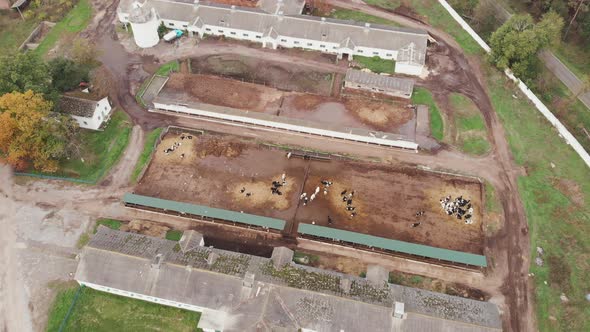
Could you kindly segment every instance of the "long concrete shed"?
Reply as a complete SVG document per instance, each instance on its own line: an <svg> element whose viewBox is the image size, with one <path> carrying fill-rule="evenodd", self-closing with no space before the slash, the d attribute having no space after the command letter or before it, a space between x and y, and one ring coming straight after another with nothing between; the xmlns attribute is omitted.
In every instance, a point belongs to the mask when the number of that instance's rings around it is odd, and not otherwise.
<svg viewBox="0 0 590 332"><path fill-rule="evenodd" d="M487 267L487 262L485 256L468 253L423 245L390 239L364 234L347 231L310 224L300 223L298 227L298 233L301 234L347 242L401 253L430 258L456 263L464 264L481 267Z"/></svg>
<svg viewBox="0 0 590 332"><path fill-rule="evenodd" d="M127 193L123 199L125 205L158 209L175 212L182 214L186 214L205 217L219 220L235 222L241 224L260 227L282 231L286 223L284 220L237 212L205 206L162 199L135 194Z"/></svg>

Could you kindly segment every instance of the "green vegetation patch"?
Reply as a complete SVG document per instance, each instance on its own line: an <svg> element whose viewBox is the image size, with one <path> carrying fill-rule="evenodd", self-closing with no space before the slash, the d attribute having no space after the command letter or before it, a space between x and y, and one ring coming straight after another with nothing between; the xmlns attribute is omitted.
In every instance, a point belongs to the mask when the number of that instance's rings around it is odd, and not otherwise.
<svg viewBox="0 0 590 332"><path fill-rule="evenodd" d="M195 331L200 317L200 313L180 309L97 291L90 288L84 288L81 293L70 316L65 325L64 331L91 331L95 332L128 331ZM57 331L74 298L76 288L61 291L58 295L50 312L47 332Z"/></svg>
<svg viewBox="0 0 590 332"><path fill-rule="evenodd" d="M80 249L84 247L90 240L90 234L89 234L85 232L81 234L76 244L76 247Z"/></svg>
<svg viewBox="0 0 590 332"><path fill-rule="evenodd" d="M33 52L38 55L42 56L46 55L49 50L52 49L60 37L68 33L77 33L83 30L88 24L92 16L92 7L89 0L80 0L76 6L59 22L54 26L41 42L37 48Z"/></svg>
<svg viewBox="0 0 590 332"><path fill-rule="evenodd" d="M413 92L412 99L413 103L418 104L422 104L427 105L429 109L431 134L432 137L442 142L444 135L444 125L442 116L438 107L431 93L427 89L416 87Z"/></svg>
<svg viewBox="0 0 590 332"><path fill-rule="evenodd" d="M295 263L313 266L319 262L319 256L302 252L299 251L295 251L293 256L293 260Z"/></svg>
<svg viewBox="0 0 590 332"><path fill-rule="evenodd" d="M475 155L481 155L486 153L490 150L490 145L487 139L487 132L483 117L479 110L472 100L465 96L457 93L452 93L449 97L450 106L453 108L453 114L455 122L456 131L456 135L453 139L454 144L467 153Z"/></svg>
<svg viewBox="0 0 590 332"><path fill-rule="evenodd" d="M380 17L374 16L357 11L339 8L338 8L330 13L330 17L332 18L344 20L351 20L359 22L365 22L383 25L387 25L397 27L402 26L396 22L385 19Z"/></svg>
<svg viewBox="0 0 590 332"><path fill-rule="evenodd" d="M380 73L395 74L395 60L388 60L382 59L377 56L373 57L367 57L355 55L354 59L362 68L366 68L370 70L375 73Z"/></svg>
<svg viewBox="0 0 590 332"><path fill-rule="evenodd" d="M506 79L500 72L488 68L486 76L492 103L503 123L512 152L517 163L527 168L527 175L519 178L519 191L526 211L531 239L531 264L530 271L536 275L532 280L535 286L535 297L538 326L541 331L590 331L590 307L585 297L590 287L590 281L587 277L590 272L590 239L587 235L590 231L590 170L581 159L557 134L546 119L521 95L518 99L512 98L517 88L510 89ZM544 248L543 266L537 266L534 261L537 256L536 247ZM566 304L561 302L560 296L563 292L570 301Z"/></svg>
<svg viewBox="0 0 590 332"><path fill-rule="evenodd" d="M437 0L414 0L408 3L414 11L434 27L442 30L451 35L468 54L483 54L483 49L475 41L451 16ZM373 5L387 9L391 9L385 0L364 0L368 4Z"/></svg>
<svg viewBox="0 0 590 332"><path fill-rule="evenodd" d="M25 40L38 24L37 20L29 20L23 21L19 19L16 21L12 20L7 12L0 12L0 19L2 23L0 26L0 48L3 52L17 49Z"/></svg>
<svg viewBox="0 0 590 332"><path fill-rule="evenodd" d="M93 231L94 235L97 231L99 226L102 225L110 228L114 230L119 230L122 224L122 222L118 220L103 218L96 220L96 222Z"/></svg>
<svg viewBox="0 0 590 332"><path fill-rule="evenodd" d="M157 140L161 134L163 128L156 128L149 133L146 137L144 147L140 156L136 164L131 176L131 182L136 183L139 176L145 167L147 163L151 156L152 152L154 149L154 145Z"/></svg>
<svg viewBox="0 0 590 332"><path fill-rule="evenodd" d="M183 234L183 231L175 230L171 230L167 231L165 238L168 240L176 241L180 241L181 238Z"/></svg>
<svg viewBox="0 0 590 332"><path fill-rule="evenodd" d="M169 62L159 67L155 74L156 75L164 76L168 76L171 72L178 72L180 69L180 64L178 60L174 60L174 61Z"/></svg>
<svg viewBox="0 0 590 332"><path fill-rule="evenodd" d="M80 140L80 150L82 154L82 159L78 158L62 161L60 164L60 170L54 175L69 177L96 182L101 179L113 165L117 162L128 143L132 125L130 120L124 112L115 110L104 131L94 131L81 129L79 140Z"/></svg>

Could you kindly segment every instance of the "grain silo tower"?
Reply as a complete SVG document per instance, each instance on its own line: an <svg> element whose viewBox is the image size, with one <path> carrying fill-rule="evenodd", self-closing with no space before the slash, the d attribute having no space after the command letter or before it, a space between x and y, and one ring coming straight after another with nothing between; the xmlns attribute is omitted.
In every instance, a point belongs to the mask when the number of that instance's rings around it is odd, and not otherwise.
<svg viewBox="0 0 590 332"><path fill-rule="evenodd" d="M135 41L138 46L142 48L147 48L155 46L159 41L158 28L160 24L156 11L145 3L134 2L128 20L130 23L132 28Z"/></svg>

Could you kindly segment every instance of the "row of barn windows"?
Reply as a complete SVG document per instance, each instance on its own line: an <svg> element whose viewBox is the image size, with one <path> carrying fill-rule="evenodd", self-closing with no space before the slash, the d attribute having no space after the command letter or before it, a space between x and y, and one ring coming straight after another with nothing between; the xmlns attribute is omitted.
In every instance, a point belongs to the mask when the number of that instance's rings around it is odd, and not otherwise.
<svg viewBox="0 0 590 332"><path fill-rule="evenodd" d="M372 53L374 56L378 56L380 52L373 51ZM300 45L300 42L296 40L292 42L296 45ZM307 46L312 47L313 47L313 43L312 43L307 42ZM250 36L246 33L242 33L243 37L248 37ZM217 32L223 34L225 30L217 30ZM257 35L255 36L257 39L261 39L262 37L261 35ZM320 48L326 48L326 45L320 44L322 45L319 45ZM211 32L211 28L206 28L205 31L210 32ZM232 32L229 33L232 35L237 35L237 33L232 31ZM281 42L288 42L287 39L281 39ZM170 22L169 21L169 26L174 26L174 23ZM358 53L364 53L364 51L362 50L357 50ZM385 56L390 57L393 55L389 53ZM183 27L187 28L187 25L183 23ZM337 46L333 46L333 49L337 49Z"/></svg>
<svg viewBox="0 0 590 332"><path fill-rule="evenodd" d="M148 296L144 296L140 294L137 294L116 289L112 289L108 287L104 287L104 289L108 292L117 293L129 296L130 297L142 299L145 298L153 300L155 302L165 303L169 303L173 304L178 307L189 307L191 306L180 303L166 300Z"/></svg>

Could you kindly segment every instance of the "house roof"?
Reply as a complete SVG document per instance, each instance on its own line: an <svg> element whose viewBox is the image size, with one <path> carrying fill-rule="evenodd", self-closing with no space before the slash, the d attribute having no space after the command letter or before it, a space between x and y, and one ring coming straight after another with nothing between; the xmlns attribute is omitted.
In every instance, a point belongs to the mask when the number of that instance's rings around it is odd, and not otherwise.
<svg viewBox="0 0 590 332"><path fill-rule="evenodd" d="M98 231L82 252L76 275L76 280L188 304L203 308L203 323L199 323L199 327L214 326L225 331L294 330L305 328L321 331L356 331L360 330L379 331L428 331L415 326L445 326L447 331L498 331L501 327L498 309L494 304L399 286L384 284L379 288L363 278L291 263L280 270L275 270L270 259L211 248L202 247L186 252L177 249L177 242L113 230L100 225ZM392 315L395 301L404 302L408 319L394 322ZM341 280L348 280L351 286L348 294L340 289ZM216 259L208 261L212 255Z"/></svg>
<svg viewBox="0 0 590 332"><path fill-rule="evenodd" d="M91 118L94 114L97 104L97 102L93 100L79 98L66 95L63 95L60 99L58 103L58 110L63 113L83 117Z"/></svg>
<svg viewBox="0 0 590 332"><path fill-rule="evenodd" d="M383 89L389 91L398 91L407 94L411 94L413 90L414 82L412 79L387 76L365 72L360 70L348 69L345 77L345 81L358 84L368 85L372 87Z"/></svg>

